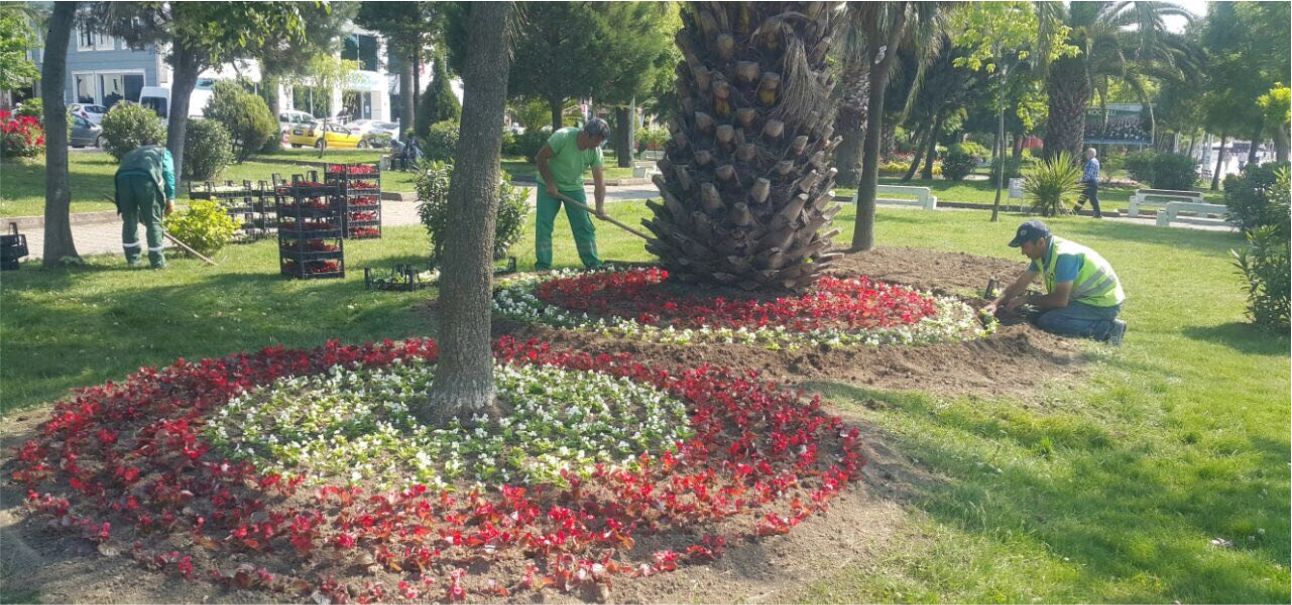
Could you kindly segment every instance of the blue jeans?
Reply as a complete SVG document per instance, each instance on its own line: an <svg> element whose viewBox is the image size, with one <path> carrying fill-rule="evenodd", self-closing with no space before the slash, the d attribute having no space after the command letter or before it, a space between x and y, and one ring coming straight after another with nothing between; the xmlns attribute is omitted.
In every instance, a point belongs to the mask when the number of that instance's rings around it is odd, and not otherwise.
<svg viewBox="0 0 1292 605"><path fill-rule="evenodd" d="M1067 307L1045 311L1035 318L1035 324L1043 330L1060 335L1090 338L1102 341L1108 338L1113 327L1113 321L1119 313L1121 305L1109 307L1100 307L1073 301Z"/></svg>

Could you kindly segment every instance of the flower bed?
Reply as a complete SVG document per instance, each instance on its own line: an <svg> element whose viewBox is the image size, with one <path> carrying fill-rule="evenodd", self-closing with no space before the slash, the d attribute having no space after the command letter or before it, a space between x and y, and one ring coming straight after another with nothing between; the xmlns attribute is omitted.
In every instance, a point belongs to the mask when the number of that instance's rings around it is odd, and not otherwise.
<svg viewBox="0 0 1292 605"><path fill-rule="evenodd" d="M818 400L807 401L751 375L706 366L674 374L646 367L627 357L565 352L505 338L495 346L500 392L514 403L510 437L454 427L421 433L405 421L407 405L420 399L438 354L435 342L421 339L355 346L332 343L311 352L278 348L143 370L124 381L87 388L57 406L39 436L15 451L12 480L27 487L29 508L50 520L51 527L97 542L101 553L126 552L147 568L236 587L278 591L290 598L368 602L422 598L457 601L471 594L494 598L550 586L571 591L714 559L732 542L787 532L827 504L860 473L859 431L822 412ZM443 489L418 483L385 489L389 473L417 473L417 451L398 449L407 438L418 448L439 448L426 480L438 474ZM544 440L555 456L489 457L491 450ZM460 451L462 475L450 478L441 471L453 464L453 449ZM320 439L335 446L331 462L308 444ZM378 428L383 422L401 433L390 439L361 437L392 434ZM498 481L504 471L520 475L514 483ZM683 405L690 422L677 420Z"/></svg>
<svg viewBox="0 0 1292 605"><path fill-rule="evenodd" d="M847 346L927 343L980 337L988 332L971 307L953 298L925 294L900 286L872 281L865 277L850 279L823 277L810 294L769 299L698 296L667 287L667 271L656 268L579 273L567 272L519 277L501 284L494 296L494 309L512 319L596 332L616 338L627 337L676 344L703 342L756 344L773 348L793 348L805 345Z"/></svg>

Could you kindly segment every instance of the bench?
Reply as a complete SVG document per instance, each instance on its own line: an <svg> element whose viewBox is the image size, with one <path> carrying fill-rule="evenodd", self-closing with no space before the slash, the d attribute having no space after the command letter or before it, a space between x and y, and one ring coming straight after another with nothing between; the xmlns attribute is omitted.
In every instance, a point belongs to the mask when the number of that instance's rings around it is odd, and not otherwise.
<svg viewBox="0 0 1292 605"><path fill-rule="evenodd" d="M933 196L929 187L913 186L885 185L881 184L877 186L877 203L900 205L915 206L928 210L934 210L937 206L937 197ZM916 196L915 200L907 199L881 198L878 194L894 194Z"/></svg>
<svg viewBox="0 0 1292 605"><path fill-rule="evenodd" d="M1202 192L1149 189L1139 189L1131 197L1127 216L1138 217L1142 205L1149 203L1155 204L1176 201L1190 203L1203 203L1204 199Z"/></svg>
<svg viewBox="0 0 1292 605"><path fill-rule="evenodd" d="M1228 209L1225 205L1202 203L1173 201L1167 203L1165 209L1157 214L1156 224L1160 227L1168 227L1172 221L1203 225L1224 226L1230 226L1225 217ZM1197 216L1187 217L1178 216L1182 212L1196 213Z"/></svg>

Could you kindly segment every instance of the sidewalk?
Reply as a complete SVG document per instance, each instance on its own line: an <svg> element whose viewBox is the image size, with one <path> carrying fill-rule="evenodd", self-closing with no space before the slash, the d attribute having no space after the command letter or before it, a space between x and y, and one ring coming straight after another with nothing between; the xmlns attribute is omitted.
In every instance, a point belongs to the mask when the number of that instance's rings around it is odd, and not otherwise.
<svg viewBox="0 0 1292 605"><path fill-rule="evenodd" d="M83 256L109 253L122 254L120 218L111 212L73 214L72 226L73 238L78 253ZM420 224L416 201L393 201L387 200L383 202L382 227L390 227ZM20 231L27 236L29 255L22 260L25 264L43 257L43 220L25 220L20 223ZM607 202L613 202L658 197L658 192L653 185L607 186ZM535 188L528 186L530 206L536 203ZM0 224L7 229L8 223L18 218L0 219ZM167 239L166 248L172 248L173 244ZM142 238L142 225L139 232Z"/></svg>
<svg viewBox="0 0 1292 605"><path fill-rule="evenodd" d="M74 215L72 230L78 253L84 256L108 253L122 253L120 219L111 213L91 213L97 216ZM383 202L383 227L390 227L419 224L416 201L388 201ZM652 185L607 186L607 202L659 198L658 190ZM39 226L24 227L19 228L27 236L30 255L23 262L30 262L43 256L43 229ZM1150 216L1137 218L1110 216L1104 220L1131 224L1154 225L1156 220ZM1235 231L1230 227L1176 223L1170 227L1210 231ZM529 191L529 203L532 207L536 202L536 190L531 186L525 186ZM936 211L980 211L980 208L953 208L947 207ZM884 209L920 210L912 207L881 204ZM849 204L852 198L836 197L836 201ZM2 219L0 223L7 227L8 221L16 219ZM81 222L90 219L102 222ZM166 241L167 248L172 247L171 243Z"/></svg>

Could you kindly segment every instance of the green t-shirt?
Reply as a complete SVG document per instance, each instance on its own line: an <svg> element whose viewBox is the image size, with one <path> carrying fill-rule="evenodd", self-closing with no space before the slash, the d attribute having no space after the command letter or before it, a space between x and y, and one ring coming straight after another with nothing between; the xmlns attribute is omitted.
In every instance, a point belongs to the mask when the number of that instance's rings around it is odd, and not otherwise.
<svg viewBox="0 0 1292 605"><path fill-rule="evenodd" d="M576 127L567 127L555 131L547 141L547 145L551 147L554 155L549 161L549 167L558 189L564 191L583 190L583 173L589 167L601 167L603 159L600 147L584 150L578 148L577 139L580 129ZM542 184L547 185L540 172L538 179Z"/></svg>

